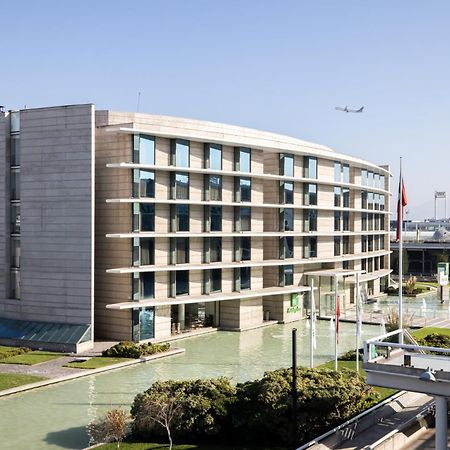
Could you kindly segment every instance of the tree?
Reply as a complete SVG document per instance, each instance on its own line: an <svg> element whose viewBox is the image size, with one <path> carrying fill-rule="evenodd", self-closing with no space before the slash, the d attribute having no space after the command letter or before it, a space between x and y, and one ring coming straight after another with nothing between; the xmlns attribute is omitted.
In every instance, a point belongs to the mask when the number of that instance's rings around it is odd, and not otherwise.
<svg viewBox="0 0 450 450"><path fill-rule="evenodd" d="M117 443L117 448L120 449L120 444L128 432L129 430L130 419L129 414L122 410L118 409L109 410L104 417L97 422L93 422L88 425L88 432L91 438L94 443L107 442L112 440Z"/></svg>
<svg viewBox="0 0 450 450"><path fill-rule="evenodd" d="M169 395L168 392L160 392L158 396L155 395L146 397L140 406L140 414L136 420L139 422L134 424L141 428L151 429L155 422L165 429L169 442L169 450L172 450L173 443L172 438L171 427L174 421L180 417L182 410L183 400L179 394Z"/></svg>

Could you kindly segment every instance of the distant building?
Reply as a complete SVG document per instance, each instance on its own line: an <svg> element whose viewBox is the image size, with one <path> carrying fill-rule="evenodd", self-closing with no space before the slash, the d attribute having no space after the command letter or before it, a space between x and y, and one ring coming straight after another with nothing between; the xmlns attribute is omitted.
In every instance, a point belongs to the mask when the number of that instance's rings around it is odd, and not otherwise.
<svg viewBox="0 0 450 450"><path fill-rule="evenodd" d="M280 135L223 124L164 116L96 110L93 104L21 110L0 114L0 154L3 161L3 187L0 198L5 215L1 226L0 339L75 351L91 346L94 338L141 341L166 339L173 334L204 326L241 331L264 325L269 320L285 323L299 318L310 277L322 270L338 270L348 283L341 288L343 301L353 301L352 272L362 270L363 289L370 295L377 295L386 284L389 273L389 175L388 168L335 152L323 146ZM328 301L331 289L330 277L317 277L319 303Z"/></svg>

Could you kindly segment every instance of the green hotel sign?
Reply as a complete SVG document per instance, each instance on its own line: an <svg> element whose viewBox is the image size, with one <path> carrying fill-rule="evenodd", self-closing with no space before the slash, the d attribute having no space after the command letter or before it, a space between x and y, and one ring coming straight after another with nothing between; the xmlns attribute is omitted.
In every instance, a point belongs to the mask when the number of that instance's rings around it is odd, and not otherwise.
<svg viewBox="0 0 450 450"><path fill-rule="evenodd" d="M288 313L295 313L300 311L301 309L301 297L300 293L293 293L292 295L291 293L290 303L290 307L288 307L287 312Z"/></svg>

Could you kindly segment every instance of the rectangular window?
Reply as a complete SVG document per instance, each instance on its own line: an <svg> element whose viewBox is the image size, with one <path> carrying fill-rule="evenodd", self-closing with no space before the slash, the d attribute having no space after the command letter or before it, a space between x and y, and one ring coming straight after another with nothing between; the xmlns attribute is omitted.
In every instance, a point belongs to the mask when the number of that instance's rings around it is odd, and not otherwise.
<svg viewBox="0 0 450 450"><path fill-rule="evenodd" d="M221 262L222 260L222 238L220 237L209 238L210 254L210 261L208 262Z"/></svg>
<svg viewBox="0 0 450 450"><path fill-rule="evenodd" d="M339 256L341 253L341 239L339 236L335 236L334 239L334 256Z"/></svg>
<svg viewBox="0 0 450 450"><path fill-rule="evenodd" d="M361 194L361 208L364 209L368 209L367 207L368 193L366 191L362 191Z"/></svg>
<svg viewBox="0 0 450 450"><path fill-rule="evenodd" d="M20 299L21 297L21 288L20 275L20 271L15 269L12 269L10 273L10 298L15 299Z"/></svg>
<svg viewBox="0 0 450 450"><path fill-rule="evenodd" d="M187 270L182 270L180 271L176 271L175 281L176 285L176 295L188 295L189 293L189 271Z"/></svg>
<svg viewBox="0 0 450 450"><path fill-rule="evenodd" d="M374 194L372 192L368 192L367 195L368 200L367 201L367 209L372 210L374 209Z"/></svg>
<svg viewBox="0 0 450 450"><path fill-rule="evenodd" d="M384 175L380 175L380 189L386 190L385 189L385 177Z"/></svg>
<svg viewBox="0 0 450 450"><path fill-rule="evenodd" d="M20 268L20 255L21 251L20 246L20 239L16 237L11 237L10 244L11 242L10 251L10 266L13 268Z"/></svg>
<svg viewBox="0 0 450 450"><path fill-rule="evenodd" d="M173 184L174 192L173 199L189 199L189 173L172 173Z"/></svg>
<svg viewBox="0 0 450 450"><path fill-rule="evenodd" d="M285 176L293 177L294 175L294 156L290 154L285 154L281 153L280 156L280 175Z"/></svg>
<svg viewBox="0 0 450 450"><path fill-rule="evenodd" d="M342 191L342 193L343 207L348 208L350 207L350 192L348 188L343 188Z"/></svg>
<svg viewBox="0 0 450 450"><path fill-rule="evenodd" d="M340 211L334 211L334 231L341 231L341 215Z"/></svg>
<svg viewBox="0 0 450 450"><path fill-rule="evenodd" d="M239 184L240 192L240 201L243 202L250 202L251 200L251 182L250 178L240 178L240 186Z"/></svg>
<svg viewBox="0 0 450 450"><path fill-rule="evenodd" d="M10 173L11 178L10 183L10 199L13 200L19 200L20 198L20 173L18 169L12 169Z"/></svg>
<svg viewBox="0 0 450 450"><path fill-rule="evenodd" d="M310 258L317 257L317 237L304 237L303 240L303 254L304 258Z"/></svg>
<svg viewBox="0 0 450 450"><path fill-rule="evenodd" d="M313 231L317 231L317 210L315 209L312 209L308 210L304 210L303 214L304 216L304 231L307 232Z"/></svg>
<svg viewBox="0 0 450 450"><path fill-rule="evenodd" d="M344 164L342 167L343 181L345 183L350 183L350 168L348 164Z"/></svg>
<svg viewBox="0 0 450 450"><path fill-rule="evenodd" d="M177 204L176 207L176 231L189 231L189 205L181 205Z"/></svg>
<svg viewBox="0 0 450 450"><path fill-rule="evenodd" d="M10 209L11 216L10 219L11 221L10 226L10 230L11 234L19 234L20 232L20 204L14 203L12 203Z"/></svg>
<svg viewBox="0 0 450 450"><path fill-rule="evenodd" d="M350 237L348 236L343 236L342 241L342 252L345 256L346 255L350 253Z"/></svg>
<svg viewBox="0 0 450 450"><path fill-rule="evenodd" d="M133 194L136 197L146 197L155 198L155 174L153 171L149 171L136 169L133 171L134 183L135 188Z"/></svg>
<svg viewBox="0 0 450 450"><path fill-rule="evenodd" d="M361 235L361 250L363 253L367 252L367 236L363 235L362 237Z"/></svg>
<svg viewBox="0 0 450 450"><path fill-rule="evenodd" d="M369 235L367 238L368 246L368 251L371 252L375 249L374 248L373 244L374 238L373 240L374 236L373 235Z"/></svg>
<svg viewBox="0 0 450 450"><path fill-rule="evenodd" d="M244 172L251 172L251 149L243 147L235 147L235 162L234 166L235 171Z"/></svg>
<svg viewBox="0 0 450 450"><path fill-rule="evenodd" d="M341 182L341 163L339 162L334 162L334 181L337 182Z"/></svg>
<svg viewBox="0 0 450 450"><path fill-rule="evenodd" d="M368 172L368 184L367 182L368 187L373 187L374 185L374 173L372 172Z"/></svg>
<svg viewBox="0 0 450 450"><path fill-rule="evenodd" d="M217 232L222 231L222 206L211 206L210 209L210 231L213 232Z"/></svg>
<svg viewBox="0 0 450 450"><path fill-rule="evenodd" d="M251 207L240 207L240 231L251 231Z"/></svg>
<svg viewBox="0 0 450 450"><path fill-rule="evenodd" d="M140 299L145 299L154 298L154 272L142 272L144 273L140 273Z"/></svg>
<svg viewBox="0 0 450 450"><path fill-rule="evenodd" d="M20 139L19 135L13 135L15 136L11 136L10 145L10 165L13 166L19 166L20 164Z"/></svg>
<svg viewBox="0 0 450 450"><path fill-rule="evenodd" d="M280 220L281 224L280 231L294 231L294 210L291 208L287 208L283 209L280 209Z"/></svg>
<svg viewBox="0 0 450 450"><path fill-rule="evenodd" d="M361 169L361 186L367 186L368 179L367 170L365 169Z"/></svg>
<svg viewBox="0 0 450 450"><path fill-rule="evenodd" d="M385 196L384 194L380 194L379 199L380 211L384 211L385 209Z"/></svg>
<svg viewBox="0 0 450 450"><path fill-rule="evenodd" d="M280 197L280 202L284 204L293 204L294 202L294 183L292 182L287 182L281 181L280 184L280 193L281 193Z"/></svg>
<svg viewBox="0 0 450 450"><path fill-rule="evenodd" d="M307 183L303 185L304 193L304 205L308 206L312 206L317 205L317 185L315 184L311 184Z"/></svg>
<svg viewBox="0 0 450 450"><path fill-rule="evenodd" d="M210 292L221 292L222 290L222 270L220 269L212 269L209 271L210 275Z"/></svg>
<svg viewBox="0 0 450 450"><path fill-rule="evenodd" d="M367 261L366 259L362 259L361 262L361 270L366 271L367 267Z"/></svg>
<svg viewBox="0 0 450 450"><path fill-rule="evenodd" d="M378 189L379 187L380 189L380 175L376 173L374 175L374 187Z"/></svg>
<svg viewBox="0 0 450 450"><path fill-rule="evenodd" d="M190 167L190 145L189 141L179 139L175 139L171 141L171 165L179 167Z"/></svg>
<svg viewBox="0 0 450 450"><path fill-rule="evenodd" d="M294 266L292 265L287 265L283 266L280 266L279 270L280 286L292 286L294 283Z"/></svg>
<svg viewBox="0 0 450 450"><path fill-rule="evenodd" d="M222 177L215 175L206 175L207 181L206 192L207 190L207 195L205 195L205 201L222 201Z"/></svg>
<svg viewBox="0 0 450 450"><path fill-rule="evenodd" d="M20 132L20 111L11 111L10 116L10 133L16 133Z"/></svg>
<svg viewBox="0 0 450 450"><path fill-rule="evenodd" d="M138 140L139 149L139 153L138 158L133 162L146 165L155 165L155 141L154 137L146 135L139 135L134 138Z"/></svg>
<svg viewBox="0 0 450 450"><path fill-rule="evenodd" d="M205 144L205 153L204 168L214 170L222 170L222 146L218 144L211 144L207 143L209 144Z"/></svg>
<svg viewBox="0 0 450 450"><path fill-rule="evenodd" d="M140 265L154 265L155 261L155 245L154 238L140 238Z"/></svg>
<svg viewBox="0 0 450 450"><path fill-rule="evenodd" d="M251 268L249 267L243 267L241 268L240 269L240 290L247 290L251 288Z"/></svg>
<svg viewBox="0 0 450 450"><path fill-rule="evenodd" d="M363 212L362 214L361 212L361 231L367 231L367 213Z"/></svg>
<svg viewBox="0 0 450 450"><path fill-rule="evenodd" d="M342 231L350 231L350 215L349 211L344 211L342 214Z"/></svg>
<svg viewBox="0 0 450 450"><path fill-rule="evenodd" d="M251 237L241 237L240 240L240 261L247 261L251 260Z"/></svg>
<svg viewBox="0 0 450 450"><path fill-rule="evenodd" d="M340 207L341 205L341 188L339 187L334 187L334 206L336 207Z"/></svg>
<svg viewBox="0 0 450 450"><path fill-rule="evenodd" d="M317 158L314 157L304 156L304 178L318 179L317 178Z"/></svg>
<svg viewBox="0 0 450 450"><path fill-rule="evenodd" d="M280 258L283 259L289 259L294 257L294 240L293 236L287 236L285 237L281 237L280 240Z"/></svg>
<svg viewBox="0 0 450 450"><path fill-rule="evenodd" d="M137 340L137 341L150 339L154 338L154 317L155 319L154 307L146 307L144 308L140 308L139 310L133 310L133 316L135 316L135 311L139 314L138 318L139 324L139 336L135 336L133 333L133 339Z"/></svg>
<svg viewBox="0 0 450 450"><path fill-rule="evenodd" d="M176 238L176 264L184 264L189 263L189 238Z"/></svg>
<svg viewBox="0 0 450 450"><path fill-rule="evenodd" d="M155 223L155 204L148 204L140 203L140 231L154 231Z"/></svg>
<svg viewBox="0 0 450 450"><path fill-rule="evenodd" d="M373 231L374 229L374 214L370 213L368 213L368 231Z"/></svg>

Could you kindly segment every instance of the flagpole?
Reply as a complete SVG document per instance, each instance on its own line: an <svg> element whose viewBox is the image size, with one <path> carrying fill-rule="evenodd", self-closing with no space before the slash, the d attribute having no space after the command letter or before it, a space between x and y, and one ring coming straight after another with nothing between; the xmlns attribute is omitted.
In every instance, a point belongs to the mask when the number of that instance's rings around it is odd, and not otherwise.
<svg viewBox="0 0 450 450"><path fill-rule="evenodd" d="M400 233L399 238L399 307L399 327L400 333L399 337L400 339L400 344L403 344L403 188L402 165L402 157L400 157L400 170L399 191L399 195L398 214L400 223L398 224Z"/></svg>
<svg viewBox="0 0 450 450"><path fill-rule="evenodd" d="M361 297L360 288L360 274L358 271L356 274L356 363L357 373L359 373L359 347L361 328L361 321L360 316L361 312L360 307L360 295Z"/></svg>
<svg viewBox="0 0 450 450"><path fill-rule="evenodd" d="M312 277L311 281L311 285L310 302L311 302L310 309L310 361L310 368L314 368L314 343L316 330L315 329L316 325L315 320L316 322L315 302L314 295L314 280Z"/></svg>
<svg viewBox="0 0 450 450"><path fill-rule="evenodd" d="M337 277L335 274L334 279L334 285L335 315L335 369L337 372L338 368L338 318L337 313L338 305L337 307L338 297L338 288Z"/></svg>

